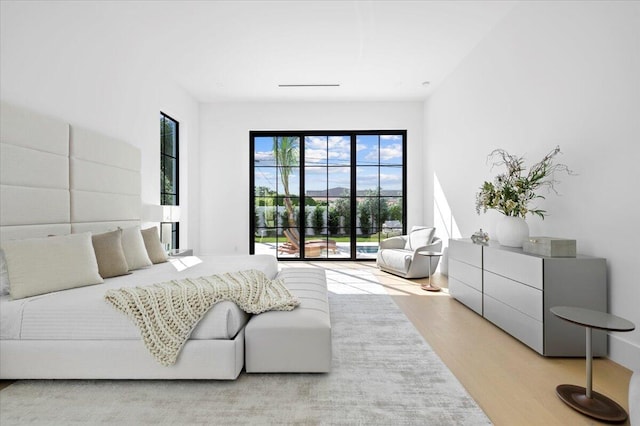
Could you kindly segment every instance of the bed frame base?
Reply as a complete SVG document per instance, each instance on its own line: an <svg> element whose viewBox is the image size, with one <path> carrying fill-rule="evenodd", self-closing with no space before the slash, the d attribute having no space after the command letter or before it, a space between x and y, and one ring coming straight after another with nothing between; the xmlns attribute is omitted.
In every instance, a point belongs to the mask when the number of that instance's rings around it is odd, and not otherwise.
<svg viewBox="0 0 640 426"><path fill-rule="evenodd" d="M189 340L184 346L176 364L169 366L163 366L154 359L140 340L117 340L73 341L51 340L47 341L35 340L0 340L0 357L2 361L0 371L0 379L202 379L233 380L237 378L244 366L244 328L236 336L234 340Z"/></svg>

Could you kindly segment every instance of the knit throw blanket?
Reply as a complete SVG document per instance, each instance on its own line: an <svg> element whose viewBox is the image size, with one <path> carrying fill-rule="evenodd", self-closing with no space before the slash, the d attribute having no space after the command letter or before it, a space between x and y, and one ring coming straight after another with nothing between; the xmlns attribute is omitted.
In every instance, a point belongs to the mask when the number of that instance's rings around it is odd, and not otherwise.
<svg viewBox="0 0 640 426"><path fill-rule="evenodd" d="M194 328L212 306L221 301L227 300L236 303L238 307L248 313L257 314L270 310L291 311L300 303L284 285L282 280L270 280L261 272L253 269L245 271L170 281L141 287L113 289L106 292L105 299L116 308L131 318L140 330L145 345L160 364L167 366L175 363L180 352Z"/></svg>

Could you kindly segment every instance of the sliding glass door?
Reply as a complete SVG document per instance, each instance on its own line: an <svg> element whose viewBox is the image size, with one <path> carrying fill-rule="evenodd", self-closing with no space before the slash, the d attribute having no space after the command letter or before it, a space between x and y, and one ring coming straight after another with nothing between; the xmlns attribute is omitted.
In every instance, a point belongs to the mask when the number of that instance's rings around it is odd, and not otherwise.
<svg viewBox="0 0 640 426"><path fill-rule="evenodd" d="M252 137L252 156L253 160L252 175L252 210L254 219L252 236L258 237L258 244L268 244L270 248L277 249L276 254L282 257L301 257L302 253L299 244L291 234L299 229L300 197L300 137L291 135L265 136ZM257 242L254 238L252 246Z"/></svg>
<svg viewBox="0 0 640 426"><path fill-rule="evenodd" d="M404 228L404 191L404 134L357 134L356 139L357 152L356 161L356 193L357 237L356 254L358 258L369 258L372 253L377 253L380 240L391 236L403 234Z"/></svg>
<svg viewBox="0 0 640 426"><path fill-rule="evenodd" d="M351 160L351 135L335 135L331 136L319 134L304 137L304 210L311 220L306 222L307 226L304 239L304 246L306 250L306 257L321 258L341 258L350 257L352 235L350 219L351 203L351 177L352 173Z"/></svg>
<svg viewBox="0 0 640 426"><path fill-rule="evenodd" d="M381 239L404 232L405 219L405 167L406 131L325 132L251 132L250 206L252 216L250 253L272 253L283 259L347 259L374 259Z"/></svg>

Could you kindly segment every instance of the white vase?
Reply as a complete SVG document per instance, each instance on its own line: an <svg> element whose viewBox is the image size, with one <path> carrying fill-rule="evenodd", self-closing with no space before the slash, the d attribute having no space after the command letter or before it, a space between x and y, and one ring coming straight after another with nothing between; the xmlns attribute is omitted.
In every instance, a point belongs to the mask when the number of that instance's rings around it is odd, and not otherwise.
<svg viewBox="0 0 640 426"><path fill-rule="evenodd" d="M496 230L498 242L503 246L514 247L522 247L523 241L529 237L529 228L526 222L523 218L514 216L502 216L498 222Z"/></svg>

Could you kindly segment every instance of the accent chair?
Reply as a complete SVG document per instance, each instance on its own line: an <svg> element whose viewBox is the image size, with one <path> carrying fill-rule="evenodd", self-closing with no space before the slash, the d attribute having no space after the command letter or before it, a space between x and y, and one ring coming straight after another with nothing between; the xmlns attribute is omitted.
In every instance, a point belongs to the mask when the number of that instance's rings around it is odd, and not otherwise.
<svg viewBox="0 0 640 426"><path fill-rule="evenodd" d="M435 237L435 227L413 226L408 235L395 236L381 241L377 255L376 262L379 269L405 278L423 278L429 276L429 270L433 273L436 269L440 260L440 256L429 257L417 254L421 251L441 252L442 244L441 238ZM431 268L429 269L429 260L431 263Z"/></svg>

